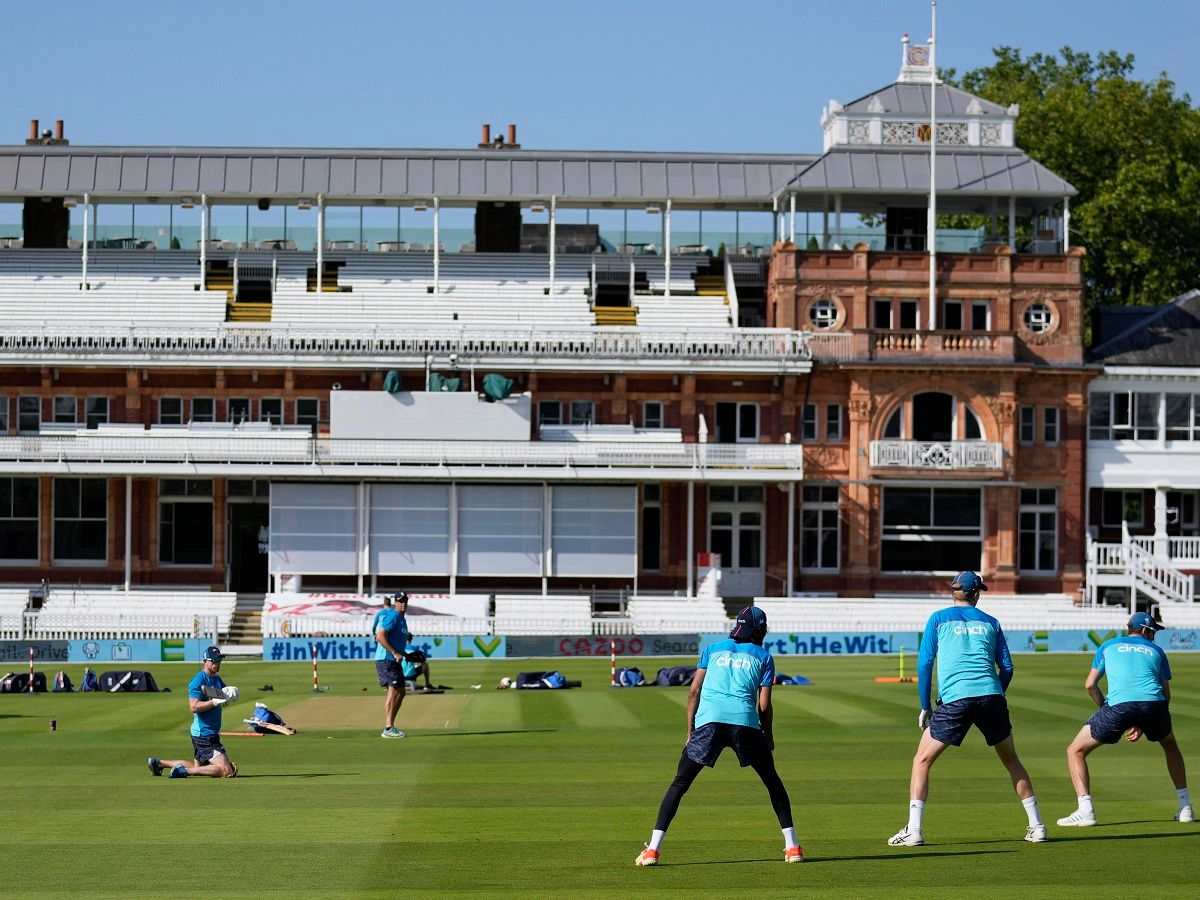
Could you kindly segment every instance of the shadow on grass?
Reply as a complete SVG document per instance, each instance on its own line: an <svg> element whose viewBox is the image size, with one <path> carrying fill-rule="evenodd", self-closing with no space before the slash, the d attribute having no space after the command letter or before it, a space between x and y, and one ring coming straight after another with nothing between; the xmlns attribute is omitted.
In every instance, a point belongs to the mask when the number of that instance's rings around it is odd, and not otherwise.
<svg viewBox="0 0 1200 900"><path fill-rule="evenodd" d="M39 716L23 714L0 714L0 719L20 718L35 717L39 717Z"/></svg>
<svg viewBox="0 0 1200 900"><path fill-rule="evenodd" d="M445 731L419 734L410 732L407 737L414 738L426 738L493 735L522 734L555 733L559 729L551 728L532 729L487 730L483 731Z"/></svg>
<svg viewBox="0 0 1200 900"><path fill-rule="evenodd" d="M291 777L298 778L341 777L347 777L356 776L360 773L276 773L254 774L239 774L236 777L240 780L246 779L261 778Z"/></svg>
<svg viewBox="0 0 1200 900"><path fill-rule="evenodd" d="M1172 832L1137 833L1115 834L1077 834L1069 836L1055 837L1051 838L1052 841L1063 842L1078 842L1162 838L1181 838L1194 839L1198 836L1195 830L1181 830ZM1131 823L1113 823L1117 824L1133 824Z"/></svg>
<svg viewBox="0 0 1200 900"><path fill-rule="evenodd" d="M804 865L868 861L876 861L896 859L943 857L956 857L999 854L1017 852L1013 850L997 850L943 851L900 853L888 853L848 856L818 857L806 857ZM768 858L670 863L669 867L701 866L779 862L779 857Z"/></svg>

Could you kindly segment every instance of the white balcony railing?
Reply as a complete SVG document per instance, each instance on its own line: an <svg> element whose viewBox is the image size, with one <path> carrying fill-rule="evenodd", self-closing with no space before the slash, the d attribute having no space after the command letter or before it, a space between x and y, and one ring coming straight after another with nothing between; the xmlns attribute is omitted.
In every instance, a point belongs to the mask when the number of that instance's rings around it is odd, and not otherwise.
<svg viewBox="0 0 1200 900"><path fill-rule="evenodd" d="M1167 558L1177 563L1200 563L1200 536L1168 536L1163 546L1166 550ZM1153 536L1138 536L1132 538L1132 542L1140 547L1148 553L1160 554L1160 546L1158 540Z"/></svg>
<svg viewBox="0 0 1200 900"><path fill-rule="evenodd" d="M1000 470L1003 464L1003 445L997 442L977 441L924 441L883 440L870 442L870 463L871 467L952 470Z"/></svg>
<svg viewBox="0 0 1200 900"><path fill-rule="evenodd" d="M305 430L284 430L268 436L260 432L241 434L235 431L220 436L152 431L114 436L95 431L0 437L0 463L93 463L158 464L166 463L264 465L361 466L365 465L420 466L626 468L790 470L795 474L802 470L803 448L799 445L767 445L627 442L439 441L314 438Z"/></svg>
<svg viewBox="0 0 1200 900"><path fill-rule="evenodd" d="M7 324L0 332L0 357L87 358L93 362L130 357L180 357L200 359L249 356L289 359L379 359L424 361L425 357L457 354L460 359L579 359L582 368L588 360L711 360L793 362L812 360L810 333L782 329L716 329L660 331L624 328L596 328L573 330L467 328L447 329L244 327L68 327L21 322Z"/></svg>

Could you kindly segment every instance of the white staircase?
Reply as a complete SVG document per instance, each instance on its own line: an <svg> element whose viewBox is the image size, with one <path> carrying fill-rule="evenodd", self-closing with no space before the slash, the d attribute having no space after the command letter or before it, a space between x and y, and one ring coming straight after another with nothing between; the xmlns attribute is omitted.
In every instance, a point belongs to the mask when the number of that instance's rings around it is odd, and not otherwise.
<svg viewBox="0 0 1200 900"><path fill-rule="evenodd" d="M1155 603L1191 603L1195 601L1194 576L1180 571L1173 560L1153 553L1153 543L1134 539L1130 536L1127 525L1122 524L1122 543L1116 544L1095 542L1089 536L1087 542L1086 577L1087 603L1094 606L1101 597L1101 589L1107 587L1121 587L1129 593L1131 605L1139 592Z"/></svg>

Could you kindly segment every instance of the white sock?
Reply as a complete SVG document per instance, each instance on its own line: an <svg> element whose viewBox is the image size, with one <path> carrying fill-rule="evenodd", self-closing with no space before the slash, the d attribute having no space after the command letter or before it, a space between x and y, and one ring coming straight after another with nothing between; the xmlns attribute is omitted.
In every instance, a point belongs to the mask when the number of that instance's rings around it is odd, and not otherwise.
<svg viewBox="0 0 1200 900"><path fill-rule="evenodd" d="M663 840L666 832L661 830L652 830L652 833L648 848L656 851L660 849Z"/></svg>
<svg viewBox="0 0 1200 900"><path fill-rule="evenodd" d="M1179 799L1180 809L1190 805L1189 791L1187 787L1177 789L1177 795Z"/></svg>
<svg viewBox="0 0 1200 900"><path fill-rule="evenodd" d="M1029 826L1035 826L1043 824L1038 807L1037 796L1032 796L1027 799L1021 800L1028 817Z"/></svg>
<svg viewBox="0 0 1200 900"><path fill-rule="evenodd" d="M921 831L923 814L925 805L924 801L915 800L911 800L909 808L909 818L908 827L910 831Z"/></svg>
<svg viewBox="0 0 1200 900"><path fill-rule="evenodd" d="M1086 794L1078 796L1078 811L1082 813L1094 815L1094 809L1091 795Z"/></svg>
<svg viewBox="0 0 1200 900"><path fill-rule="evenodd" d="M794 827L790 827L782 829L783 836L785 843L785 850L794 846L798 846L798 841Z"/></svg>

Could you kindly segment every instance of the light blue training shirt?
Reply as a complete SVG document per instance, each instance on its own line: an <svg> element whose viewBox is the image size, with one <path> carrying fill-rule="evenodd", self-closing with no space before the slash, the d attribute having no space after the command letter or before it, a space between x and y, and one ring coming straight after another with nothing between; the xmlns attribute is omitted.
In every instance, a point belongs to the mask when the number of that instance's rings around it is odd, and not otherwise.
<svg viewBox="0 0 1200 900"><path fill-rule="evenodd" d="M1172 679L1166 653L1155 643L1138 635L1125 635L1108 640L1098 647L1091 667L1107 677L1108 689L1106 703L1110 706L1128 702L1142 702L1165 700L1163 683Z"/></svg>
<svg viewBox="0 0 1200 900"><path fill-rule="evenodd" d="M936 660L938 677L938 696L943 704L962 699L1004 693L1013 676L1013 664L1000 624L995 618L969 605L957 605L934 612L929 618L922 638L918 660L918 690L922 709L932 709L931 698L932 672Z"/></svg>
<svg viewBox="0 0 1200 900"><path fill-rule="evenodd" d="M759 688L773 685L775 676L775 664L769 651L753 643L739 643L730 638L715 643L704 649L697 666L705 671L695 722L697 728L711 722L715 722L761 728L758 706Z"/></svg>
<svg viewBox="0 0 1200 900"><path fill-rule="evenodd" d="M386 634L391 647L399 652L403 652L408 640L408 630L405 616L401 615L398 610L393 607L386 607L375 615L371 628L371 635L375 636L379 628L383 628ZM384 660L392 658L382 644L377 642L375 660Z"/></svg>
<svg viewBox="0 0 1200 900"><path fill-rule="evenodd" d="M209 693L220 693L226 686L219 675L209 675L201 669L191 680L188 687L189 697L202 700L212 699ZM194 737L219 735L221 726L222 712L221 707L215 707L209 710L194 713L190 733ZM207 686L211 691L204 691Z"/></svg>

